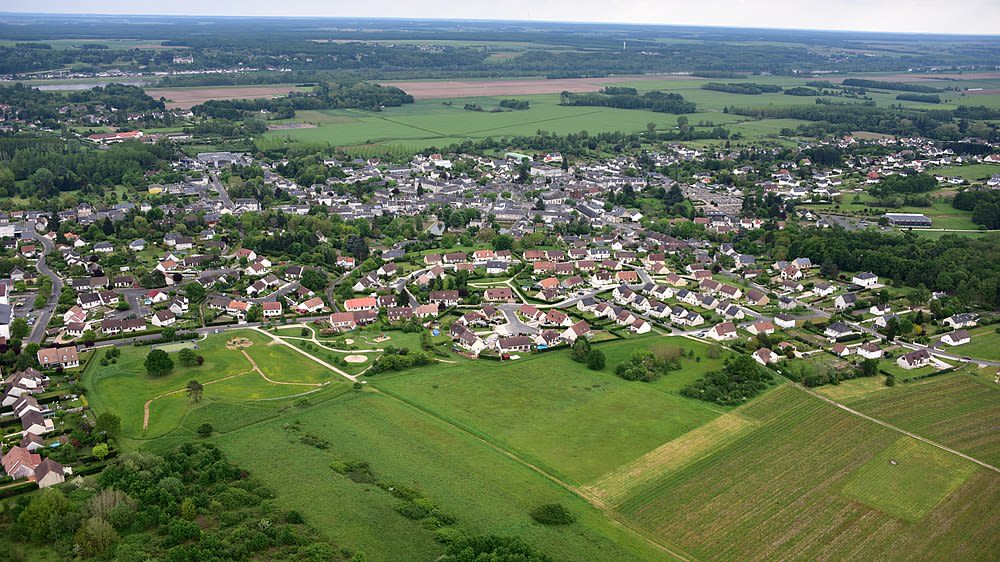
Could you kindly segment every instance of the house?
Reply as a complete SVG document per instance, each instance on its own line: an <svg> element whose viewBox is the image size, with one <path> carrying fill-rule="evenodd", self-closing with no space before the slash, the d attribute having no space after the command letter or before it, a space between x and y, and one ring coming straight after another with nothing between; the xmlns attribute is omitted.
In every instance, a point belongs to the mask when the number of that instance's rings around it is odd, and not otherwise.
<svg viewBox="0 0 1000 562"><path fill-rule="evenodd" d="M857 332L854 328L843 322L835 322L826 327L824 331L824 335L829 338L834 340Z"/></svg>
<svg viewBox="0 0 1000 562"><path fill-rule="evenodd" d="M395 263L391 262L390 263L386 263L379 267L379 268L376 272L379 276L384 277L391 277L397 274L399 270L399 266Z"/></svg>
<svg viewBox="0 0 1000 562"><path fill-rule="evenodd" d="M34 471L34 478L39 488L45 488L65 481L64 469L62 465L50 458L47 458L38 464Z"/></svg>
<svg viewBox="0 0 1000 562"><path fill-rule="evenodd" d="M962 345L971 342L971 335L966 329L960 329L947 334L941 338L941 342L951 346Z"/></svg>
<svg viewBox="0 0 1000 562"><path fill-rule="evenodd" d="M351 312L356 311L373 310L377 310L377 300L373 297L363 297L348 299L344 302L344 307L346 311Z"/></svg>
<svg viewBox="0 0 1000 562"><path fill-rule="evenodd" d="M763 366L779 362L779 356L767 348L760 348L752 354L753 359Z"/></svg>
<svg viewBox="0 0 1000 562"><path fill-rule="evenodd" d="M747 327L747 331L754 335L764 334L769 335L773 334L776 330L775 326L771 322L765 321L757 321Z"/></svg>
<svg viewBox="0 0 1000 562"><path fill-rule="evenodd" d="M497 260L492 260L485 263L486 274L490 275L498 275L507 272L509 265L509 261Z"/></svg>
<svg viewBox="0 0 1000 562"><path fill-rule="evenodd" d="M796 324L796 318L788 314L782 313L778 313L774 318L774 322L777 326L785 329L794 328Z"/></svg>
<svg viewBox="0 0 1000 562"><path fill-rule="evenodd" d="M720 341L737 337L737 330L735 324L732 322L724 322L711 327L706 333L706 337L715 340Z"/></svg>
<svg viewBox="0 0 1000 562"><path fill-rule="evenodd" d="M354 314L350 312L335 312L330 315L329 321L332 328L341 331L352 330L357 327L357 323L355 320Z"/></svg>
<svg viewBox="0 0 1000 562"><path fill-rule="evenodd" d="M888 305L879 304L875 304L869 308L869 312L874 315L881 316L888 314L891 310Z"/></svg>
<svg viewBox="0 0 1000 562"><path fill-rule="evenodd" d="M903 355L897 358L897 364L904 369L914 369L924 367L931 363L931 356L926 347Z"/></svg>
<svg viewBox="0 0 1000 562"><path fill-rule="evenodd" d="M63 322L66 324L76 322L85 322L87 315L83 308L77 305L72 307L63 314Z"/></svg>
<svg viewBox="0 0 1000 562"><path fill-rule="evenodd" d="M862 287L872 287L878 284L878 276L870 272L863 272L852 277L852 283Z"/></svg>
<svg viewBox="0 0 1000 562"><path fill-rule="evenodd" d="M319 312L325 308L325 304L322 298L317 296L297 304L295 308L297 313L302 314L306 314ZM375 310L374 304L371 308L358 308L353 310ZM376 299L368 297L369 300L373 301ZM365 300L363 299L348 299L351 300Z"/></svg>
<svg viewBox="0 0 1000 562"><path fill-rule="evenodd" d="M505 355L514 352L526 352L530 351L534 343L531 337L525 336L513 336L509 337L502 337L497 339L497 348L501 355Z"/></svg>
<svg viewBox="0 0 1000 562"><path fill-rule="evenodd" d="M163 327L172 325L176 323L176 315L169 310L162 310L155 313L151 318L151 322L154 326Z"/></svg>
<svg viewBox="0 0 1000 562"><path fill-rule="evenodd" d="M651 324L645 320L641 318L635 318L627 327L630 331L637 334L641 334L648 333L652 328Z"/></svg>
<svg viewBox="0 0 1000 562"><path fill-rule="evenodd" d="M146 294L145 299L149 302L153 304L164 302L169 300L169 295L162 291L157 289L153 289Z"/></svg>
<svg viewBox="0 0 1000 562"><path fill-rule="evenodd" d="M478 356L487 346L485 342L477 335L466 327L458 323L456 323L451 326L450 335L458 346Z"/></svg>
<svg viewBox="0 0 1000 562"><path fill-rule="evenodd" d="M831 352L835 355L839 357L847 357L850 353L850 349L841 343L836 343L831 347Z"/></svg>
<svg viewBox="0 0 1000 562"><path fill-rule="evenodd" d="M404 305L403 307L391 307L387 308L387 318L389 322L396 322L408 320L414 316L413 309Z"/></svg>
<svg viewBox="0 0 1000 562"><path fill-rule="evenodd" d="M35 470L42 462L40 455L32 453L23 447L18 446L14 446L5 453L0 461L7 475L16 480L24 478L34 478Z"/></svg>
<svg viewBox="0 0 1000 562"><path fill-rule="evenodd" d="M71 368L80 366L78 351L77 346L69 346L60 348L45 348L37 350L37 359L39 364L43 369L56 368Z"/></svg>
<svg viewBox="0 0 1000 562"><path fill-rule="evenodd" d="M460 301L459 292L456 290L444 290L440 291L430 291L429 298L430 303L442 305L445 307L452 307L458 305Z"/></svg>
<svg viewBox="0 0 1000 562"><path fill-rule="evenodd" d="M484 295L484 300L488 302L503 302L510 303L514 302L513 290L508 287L495 287L491 288L486 288Z"/></svg>
<svg viewBox="0 0 1000 562"><path fill-rule="evenodd" d="M580 337L589 338L592 333L590 326L586 321L580 320L569 327L561 334L561 338L572 344Z"/></svg>
<svg viewBox="0 0 1000 562"><path fill-rule="evenodd" d="M431 318L436 317L439 313L439 305L436 303L431 303L429 304L423 304L416 307L413 312L413 316L420 318Z"/></svg>
<svg viewBox="0 0 1000 562"><path fill-rule="evenodd" d="M249 302L234 300L230 300L230 301L226 308L227 313L238 318L245 318L251 306Z"/></svg>
<svg viewBox="0 0 1000 562"><path fill-rule="evenodd" d="M527 304L523 304L517 309L517 314L530 322L541 322L547 315L534 306Z"/></svg>
<svg viewBox="0 0 1000 562"><path fill-rule="evenodd" d="M880 359L883 355L883 351L873 342L868 342L857 347L856 350L857 355L866 359Z"/></svg>
<svg viewBox="0 0 1000 562"><path fill-rule="evenodd" d="M953 328L967 328L976 326L977 320L976 315L969 313L959 313L946 318L942 322L942 324Z"/></svg>
<svg viewBox="0 0 1000 562"><path fill-rule="evenodd" d="M261 303L262 309L262 314L263 318L273 318L282 316L283 310L282 303L278 301L266 301Z"/></svg>
<svg viewBox="0 0 1000 562"><path fill-rule="evenodd" d="M762 306L767 305L770 301L769 297L761 291L755 289L751 289L746 292L746 299L751 305Z"/></svg>
<svg viewBox="0 0 1000 562"><path fill-rule="evenodd" d="M825 282L821 282L815 284L812 291L814 295L823 297L832 294L836 289L834 285L830 283Z"/></svg>
<svg viewBox="0 0 1000 562"><path fill-rule="evenodd" d="M189 301L187 297L179 296L174 298L168 308L172 312L176 315L181 315L189 311Z"/></svg>
<svg viewBox="0 0 1000 562"><path fill-rule="evenodd" d="M336 261L336 265L345 269L353 269L355 266L355 258L350 256L339 256Z"/></svg>
<svg viewBox="0 0 1000 562"><path fill-rule="evenodd" d="M543 324L549 326L553 326L568 327L573 325L573 322L568 315L558 310L553 309L544 315Z"/></svg>
<svg viewBox="0 0 1000 562"><path fill-rule="evenodd" d="M856 293L845 293L847 294L839 295L834 301L834 307L838 310L846 310L854 307L858 301Z"/></svg>

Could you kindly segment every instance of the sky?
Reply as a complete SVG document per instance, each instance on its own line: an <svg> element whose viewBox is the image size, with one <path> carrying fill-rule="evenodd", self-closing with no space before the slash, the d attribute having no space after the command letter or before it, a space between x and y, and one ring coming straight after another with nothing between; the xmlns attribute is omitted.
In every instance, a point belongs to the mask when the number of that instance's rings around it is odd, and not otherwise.
<svg viewBox="0 0 1000 562"><path fill-rule="evenodd" d="M177 15L379 17L441 19L478 19L632 23L871 31L972 34L1000 34L1000 0L958 0L950 3L936 0L561 0L385 0L374 2L356 2L340 0L251 0L206 2L202 0L4 0L0 6L3 12Z"/></svg>

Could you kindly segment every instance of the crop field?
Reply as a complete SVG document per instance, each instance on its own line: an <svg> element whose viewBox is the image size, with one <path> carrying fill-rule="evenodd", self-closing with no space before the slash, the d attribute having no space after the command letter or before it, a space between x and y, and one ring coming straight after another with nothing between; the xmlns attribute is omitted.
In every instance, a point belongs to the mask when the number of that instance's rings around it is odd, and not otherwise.
<svg viewBox="0 0 1000 562"><path fill-rule="evenodd" d="M172 373L155 379L146 374L143 362L150 349L145 347L121 347L122 352L116 363L102 367L96 360L88 367L84 379L93 408L99 413L110 411L122 417L122 433L128 445L137 445L144 441L167 435L181 427L193 430L187 419L187 415L214 404L238 404L279 399L322 390L324 383L346 387L342 378L291 349L280 345L269 345L270 339L253 331L236 331L211 336L199 342L197 351L205 360L202 366L187 367L179 364L176 352L171 353L175 365ZM196 403L189 398L183 389L189 380L196 380L204 386L202 401ZM254 344L243 350L227 349L227 341L237 337L248 338ZM244 352L260 367L257 373ZM233 422L223 418L224 424Z"/></svg>
<svg viewBox="0 0 1000 562"><path fill-rule="evenodd" d="M991 464L1000 465L1000 439L996 430L1000 425L1000 387L985 377L964 373L954 373L912 383L900 384L886 392L879 392L869 397L847 402L849 406L859 411L936 441Z"/></svg>
<svg viewBox="0 0 1000 562"><path fill-rule="evenodd" d="M585 131L592 133L616 131L642 132L650 121L666 129L675 126L677 115L613 108L560 106L558 93L565 90L581 92L594 91L606 85L629 86L645 92L654 89L681 94L697 104L698 112L687 116L691 125L701 122L724 126L747 139L772 139L779 144L791 142L774 139L784 127L793 129L804 122L788 119L753 120L723 112L728 107L813 105L816 97L781 94L741 95L701 89L702 85L714 81L753 82L785 86L802 86L807 79L755 76L745 80L711 80L687 76L620 76L616 77L581 79L555 79L527 78L504 80L402 81L385 83L399 86L417 98L416 103L375 113L358 110L324 110L299 112L294 119L276 124L283 129L269 131L264 137L264 143L277 144L289 142L327 144L348 148L357 153L406 152L434 146L441 147L467 139L534 134L538 129L563 134ZM975 99L986 103L989 96L967 96L961 99L957 93L945 94L946 103L934 104L895 100L899 92L871 90L869 94L880 107L895 104L923 108L951 108ZM530 110L509 112L489 112L502 99L511 97L531 101ZM233 95L222 87L218 92L198 92L198 99ZM467 111L462 107L468 103L479 104L486 112ZM212 89L178 88L177 96L189 96L183 92ZM719 141L691 141L693 145L708 146ZM956 220L954 225L941 225L946 228L966 227ZM961 88L963 80L951 84Z"/></svg>
<svg viewBox="0 0 1000 562"><path fill-rule="evenodd" d="M596 346L607 351L607 366L603 372L595 372L571 360L567 351L557 351L533 356L508 364L481 362L474 371L462 366L437 365L384 381L372 380L379 389L463 427L496 443L572 483L586 483L715 418L721 411L704 403L679 396L675 391L703 373L721 365L721 359L683 360L682 370L670 373L652 384L625 381L612 374L613 367L637 351L663 339L638 338L631 340ZM693 348L703 356L705 346L683 338L671 338L668 344Z"/></svg>
<svg viewBox="0 0 1000 562"><path fill-rule="evenodd" d="M759 426L729 442L723 441L714 453L633 491L621 505L621 511L648 530L701 558L754 560L771 559L935 559L992 560L1000 550L1000 516L993 507L1000 496L1000 475L978 467L950 494L937 488L936 496L943 496L926 517L912 522L854 500L843 493L845 485L854 478L856 471L898 443L900 435L840 410L793 387L781 387L738 411ZM894 506L926 506L935 496L925 488L900 489L892 501ZM937 465L921 461L932 470Z"/></svg>
<svg viewBox="0 0 1000 562"><path fill-rule="evenodd" d="M472 435L383 393L354 393L228 434L214 441L236 462L280 492L275 500L283 508L297 510L331 540L365 552L370 560L433 560L443 552L433 530L403 516L396 510L402 502L372 484L355 482L329 468L334 461L365 461L380 480L414 489L456 520L453 529L474 533L489 533L519 535L542 551L561 560L669 560L667 555L615 524L570 491ZM534 523L527 512L545 503L561 503L577 517L577 522L567 526L545 526ZM274 470L274 456L261 454L262 443L294 460L287 470ZM317 436L326 442L321 448L302 443L302 435Z"/></svg>
<svg viewBox="0 0 1000 562"><path fill-rule="evenodd" d="M977 469L974 463L920 441L904 436L857 469L844 486L844 495L907 521L917 522L932 511L936 505L962 484Z"/></svg>
<svg viewBox="0 0 1000 562"><path fill-rule="evenodd" d="M150 88L146 89L147 94L156 99L166 98L166 108L174 108L187 109L210 100L245 99L276 97L297 90L296 85L249 86L180 87L170 88Z"/></svg>

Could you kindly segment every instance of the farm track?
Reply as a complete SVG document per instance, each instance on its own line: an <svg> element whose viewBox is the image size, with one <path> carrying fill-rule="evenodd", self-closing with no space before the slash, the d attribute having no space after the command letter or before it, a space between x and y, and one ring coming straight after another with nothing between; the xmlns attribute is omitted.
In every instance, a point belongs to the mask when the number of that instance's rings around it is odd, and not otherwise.
<svg viewBox="0 0 1000 562"><path fill-rule="evenodd" d="M813 391L796 383L791 383L793 387L797 388L834 406L846 412L896 432L918 440L962 458L994 472L1000 475L1000 469L993 465L929 439L858 411L827 397Z"/></svg>

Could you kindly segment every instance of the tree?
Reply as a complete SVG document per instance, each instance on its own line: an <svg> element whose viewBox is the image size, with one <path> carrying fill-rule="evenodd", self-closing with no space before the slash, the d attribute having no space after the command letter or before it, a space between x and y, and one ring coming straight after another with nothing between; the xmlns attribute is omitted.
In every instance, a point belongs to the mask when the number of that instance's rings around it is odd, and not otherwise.
<svg viewBox="0 0 1000 562"><path fill-rule="evenodd" d="M183 366L190 367L197 366L198 364L197 356L192 349L188 348L184 348L179 351L178 356L179 363Z"/></svg>
<svg viewBox="0 0 1000 562"><path fill-rule="evenodd" d="M107 443L98 443L92 447L92 454L101 461L108 456L110 452L109 447Z"/></svg>
<svg viewBox="0 0 1000 562"><path fill-rule="evenodd" d="M314 268L304 269L301 276L300 284L305 287L315 292L320 292L325 289L328 281L326 272L322 270Z"/></svg>
<svg viewBox="0 0 1000 562"><path fill-rule="evenodd" d="M579 338L573 343L571 356L574 361L580 363L586 363L591 349L590 342L584 338Z"/></svg>
<svg viewBox="0 0 1000 562"><path fill-rule="evenodd" d="M34 542L41 542L47 539L52 531L59 532L63 530L55 526L61 523L60 515L65 513L69 508L69 502L61 491L50 488L42 491L36 495L18 517L18 521L28 539Z"/></svg>
<svg viewBox="0 0 1000 562"><path fill-rule="evenodd" d="M199 402L202 397L203 393L203 385L195 380L190 380L186 386L186 390L189 397L195 402Z"/></svg>
<svg viewBox="0 0 1000 562"><path fill-rule="evenodd" d="M497 251L509 250L513 249L514 243L514 239L511 235L501 234L503 235L498 235L493 238L491 243L494 250Z"/></svg>
<svg viewBox="0 0 1000 562"><path fill-rule="evenodd" d="M202 437L208 437L213 433L214 429L211 424L206 422L201 424L197 429L198 435Z"/></svg>
<svg viewBox="0 0 1000 562"><path fill-rule="evenodd" d="M74 536L74 544L78 546L85 555L89 557L96 557L106 552L119 541L119 535L112 525L103 519L98 517L91 517L83 523Z"/></svg>
<svg viewBox="0 0 1000 562"><path fill-rule="evenodd" d="M121 428L121 420L119 416L106 412L97 416L94 431L99 434L105 435L110 438L113 438L120 434Z"/></svg>
<svg viewBox="0 0 1000 562"><path fill-rule="evenodd" d="M459 538L449 545L444 556L438 557L438 562L552 562L551 558L541 553L536 552L524 540L517 537L506 537L491 535Z"/></svg>
<svg viewBox="0 0 1000 562"><path fill-rule="evenodd" d="M189 497L185 497L181 502L180 507L180 513L181 517L189 521L194 520L197 516L197 508L193 499Z"/></svg>
<svg viewBox="0 0 1000 562"><path fill-rule="evenodd" d="M200 303L206 298L206 290L200 283L192 282L184 286L184 293L192 303Z"/></svg>
<svg viewBox="0 0 1000 562"><path fill-rule="evenodd" d="M10 333L12 339L22 340L30 334L30 327L24 317L17 317L10 323Z"/></svg>
<svg viewBox="0 0 1000 562"><path fill-rule="evenodd" d="M560 504L546 504L536 508L530 512L530 516L537 522L546 525L565 525L575 522L575 517L565 507Z"/></svg>
<svg viewBox="0 0 1000 562"><path fill-rule="evenodd" d="M368 258L369 254L369 248L364 238L356 235L351 235L344 244L344 249L355 258L358 263L362 262Z"/></svg>
<svg viewBox="0 0 1000 562"><path fill-rule="evenodd" d="M586 363L589 369L594 370L600 370L604 368L606 363L605 353L597 349L591 349L587 356Z"/></svg>
<svg viewBox="0 0 1000 562"><path fill-rule="evenodd" d="M167 353L161 349L153 349L147 356L144 362L144 366L148 375L156 377L163 376L171 372L174 366L174 363Z"/></svg>

